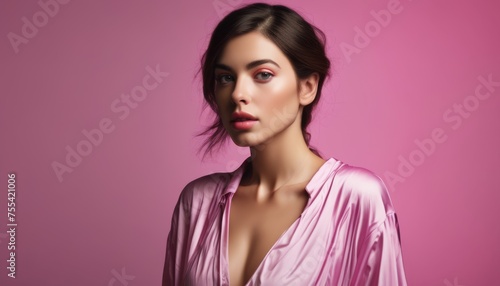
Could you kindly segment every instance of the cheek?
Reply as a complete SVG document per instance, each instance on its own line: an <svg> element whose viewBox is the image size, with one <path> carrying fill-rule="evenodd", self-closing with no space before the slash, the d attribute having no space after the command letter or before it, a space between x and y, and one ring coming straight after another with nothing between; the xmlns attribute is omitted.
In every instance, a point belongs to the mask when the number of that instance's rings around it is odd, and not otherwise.
<svg viewBox="0 0 500 286"><path fill-rule="evenodd" d="M217 105L219 112L219 116L224 116L225 112L227 109L227 100L225 100L225 95L223 94L219 94L215 96L215 101Z"/></svg>
<svg viewBox="0 0 500 286"><path fill-rule="evenodd" d="M287 82L281 82L267 89L264 95L261 100L261 106L265 107L267 117L273 116L279 114L289 113L290 110L294 110L293 106L298 105L298 100L296 91L294 87L293 83Z"/></svg>

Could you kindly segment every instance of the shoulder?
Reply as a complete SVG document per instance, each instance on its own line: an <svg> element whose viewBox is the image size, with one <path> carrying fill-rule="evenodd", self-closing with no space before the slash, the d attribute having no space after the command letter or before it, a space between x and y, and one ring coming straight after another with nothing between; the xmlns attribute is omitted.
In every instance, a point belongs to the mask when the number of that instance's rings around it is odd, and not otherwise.
<svg viewBox="0 0 500 286"><path fill-rule="evenodd" d="M198 203L205 201L210 200L222 190L225 185L229 182L232 176L232 172L216 172L199 177L192 180L185 185L182 190L179 196L178 203L179 204L186 208L191 208L193 204Z"/></svg>
<svg viewBox="0 0 500 286"><path fill-rule="evenodd" d="M373 195L377 196L386 191L386 186L382 179L372 171L368 169L363 167L346 164L340 168L338 173L342 178L344 186L348 187L354 191L359 192L358 195Z"/></svg>
<svg viewBox="0 0 500 286"><path fill-rule="evenodd" d="M351 203L359 204L364 208L369 208L386 213L393 211L392 203L385 183L379 176L369 169L363 167L344 164L339 170L337 175L343 190L348 193Z"/></svg>

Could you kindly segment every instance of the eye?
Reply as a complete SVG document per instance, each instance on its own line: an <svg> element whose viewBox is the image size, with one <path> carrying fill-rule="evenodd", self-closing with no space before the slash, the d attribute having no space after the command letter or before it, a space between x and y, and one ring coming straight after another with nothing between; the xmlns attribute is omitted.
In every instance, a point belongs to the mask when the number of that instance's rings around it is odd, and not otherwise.
<svg viewBox="0 0 500 286"><path fill-rule="evenodd" d="M273 76L273 74L269 72L261 72L259 73L258 73L256 77L261 80L267 81L268 80Z"/></svg>
<svg viewBox="0 0 500 286"><path fill-rule="evenodd" d="M227 74L221 74L216 76L216 84L219 84L224 85L228 83L233 80L233 77L231 75Z"/></svg>

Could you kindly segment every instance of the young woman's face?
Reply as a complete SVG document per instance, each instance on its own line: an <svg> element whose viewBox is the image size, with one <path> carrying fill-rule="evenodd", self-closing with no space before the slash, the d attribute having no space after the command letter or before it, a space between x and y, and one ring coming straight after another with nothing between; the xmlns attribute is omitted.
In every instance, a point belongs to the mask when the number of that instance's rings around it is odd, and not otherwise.
<svg viewBox="0 0 500 286"><path fill-rule="evenodd" d="M290 62L280 49L271 41L258 32L252 32L235 38L228 42L216 66L215 73L216 82L215 89L215 95L221 119L225 128L237 146L253 146L261 144L289 127L296 120L300 121L301 113L296 75ZM253 116L257 120L233 123L232 116L234 112L244 112Z"/></svg>

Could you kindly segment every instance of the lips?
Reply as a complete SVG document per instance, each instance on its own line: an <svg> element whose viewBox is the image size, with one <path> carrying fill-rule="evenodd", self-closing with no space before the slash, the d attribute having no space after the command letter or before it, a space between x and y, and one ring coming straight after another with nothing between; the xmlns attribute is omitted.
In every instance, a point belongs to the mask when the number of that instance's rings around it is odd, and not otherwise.
<svg viewBox="0 0 500 286"><path fill-rule="evenodd" d="M231 124L232 128L239 131L248 131L259 121L255 120L246 120L242 121L232 121Z"/></svg>
<svg viewBox="0 0 500 286"><path fill-rule="evenodd" d="M234 112L231 117L231 125L235 130L242 131L248 131L257 123L258 119L252 115L248 113L241 111L237 111L239 112Z"/></svg>
<svg viewBox="0 0 500 286"><path fill-rule="evenodd" d="M235 122L248 121L254 121L253 119L239 118L235 118L237 119L231 120L231 122Z"/></svg>
<svg viewBox="0 0 500 286"><path fill-rule="evenodd" d="M231 117L231 122L235 122L250 121L255 121L258 119L251 114L241 111L238 112L234 112Z"/></svg>

